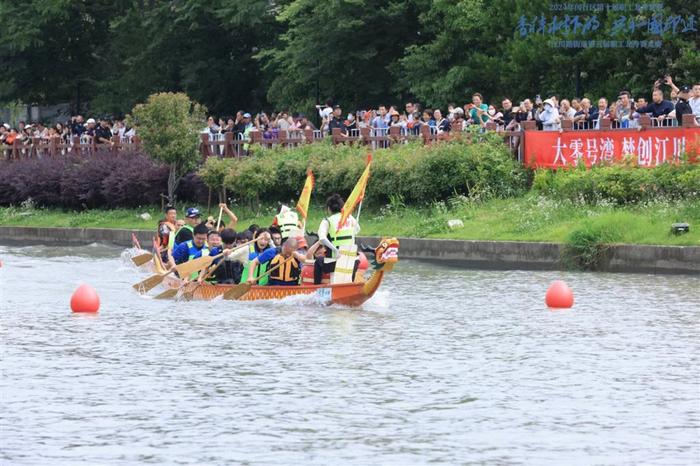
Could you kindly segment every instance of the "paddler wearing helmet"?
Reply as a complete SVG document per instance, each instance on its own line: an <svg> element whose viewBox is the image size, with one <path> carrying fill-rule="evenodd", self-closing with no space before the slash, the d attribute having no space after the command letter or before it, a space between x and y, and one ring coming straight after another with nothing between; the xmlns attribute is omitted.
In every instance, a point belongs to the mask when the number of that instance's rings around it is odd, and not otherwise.
<svg viewBox="0 0 700 466"><path fill-rule="evenodd" d="M326 204L326 208L328 216L321 221L318 230L318 235L320 243L327 249L327 257L316 257L314 265L314 283L318 284L322 283L323 275L334 271L338 254L338 248L342 246L349 246L355 244L355 238L360 230L360 226L357 220L351 215L348 216L344 224L338 226L345 201L340 195L336 193L327 198ZM353 272L353 280L359 264L359 262L355 261Z"/></svg>

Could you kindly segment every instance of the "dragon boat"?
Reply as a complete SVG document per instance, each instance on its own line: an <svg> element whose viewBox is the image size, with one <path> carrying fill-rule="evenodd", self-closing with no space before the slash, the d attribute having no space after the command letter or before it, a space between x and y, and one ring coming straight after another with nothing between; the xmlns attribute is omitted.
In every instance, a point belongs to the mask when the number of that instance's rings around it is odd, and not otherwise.
<svg viewBox="0 0 700 466"><path fill-rule="evenodd" d="M244 301L273 300L299 295L309 295L318 302L326 305L337 304L355 307L359 306L372 297L381 284L386 273L391 272L394 266L398 261L399 241L395 238L383 238L380 243L374 250L374 258L371 262L371 271L367 270L368 278L358 271L354 282L337 284L301 284L297 286L267 286L251 285L247 292L235 299ZM185 296L193 300L210 300L224 295L234 287L239 285L186 282L176 277L168 276L163 281L162 285L169 289L180 288L179 297ZM162 273L156 261L155 270Z"/></svg>

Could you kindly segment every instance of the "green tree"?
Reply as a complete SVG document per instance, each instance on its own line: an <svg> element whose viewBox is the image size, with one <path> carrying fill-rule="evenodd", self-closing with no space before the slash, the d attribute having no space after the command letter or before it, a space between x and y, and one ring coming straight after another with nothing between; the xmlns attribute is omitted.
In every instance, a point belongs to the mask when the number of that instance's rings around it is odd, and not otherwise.
<svg viewBox="0 0 700 466"><path fill-rule="evenodd" d="M150 96L145 104L139 104L134 107L132 114L127 119L128 123L135 127L143 143L145 151L153 158L168 164L170 169L168 181L168 199L170 203L175 204L175 191L182 177L197 166L200 159L199 148L199 131L205 122L206 108L201 105L191 101L187 95L182 93L158 93Z"/></svg>
<svg viewBox="0 0 700 466"><path fill-rule="evenodd" d="M101 71L109 57L101 52L108 41L109 29L109 20L113 13L113 2L106 0L79 1L75 0L31 0L23 2L0 0L0 13L4 23L0 30L0 102L19 100L28 103L51 104L71 101L76 109L94 93L95 85L103 76Z"/></svg>
<svg viewBox="0 0 700 466"><path fill-rule="evenodd" d="M467 101L472 92L481 92L491 102L496 102L505 96L522 99L538 94L597 98L603 95L613 99L621 89L628 89L634 94L650 94L653 82L664 73L670 73L676 81L686 83L700 75L700 35L692 32L652 36L645 27L609 36L613 21L622 14L637 19L651 16L650 12L634 14L638 1L620 0L614 3L627 5L627 12L608 11L596 12L553 12L550 8L554 2L549 0L495 0L488 2L481 0L422 0L419 27L426 42L409 46L394 74L401 85L430 105L444 105L451 100L462 102ZM551 41L569 39L562 33L520 35L517 28L519 19L523 15L529 20L542 15L550 21L557 14L561 21L563 14L586 16L596 14L600 24L599 30L574 37L581 40L634 40L657 39L663 42L662 48L560 48L552 46ZM696 13L690 3L679 0L667 0L661 13L666 19L675 14L687 18ZM591 3L582 0L565 3Z"/></svg>
<svg viewBox="0 0 700 466"><path fill-rule="evenodd" d="M124 112L155 91L181 91L206 104L210 111L222 116L231 115L240 109L258 109L266 104L264 81L258 61L253 58L260 48L274 40L281 26L276 22L269 2L264 0L203 0L151 1L144 5L140 0L128 0L126 8L113 18L109 70L110 79L103 82L95 96L94 107L104 112L116 114Z"/></svg>
<svg viewBox="0 0 700 466"><path fill-rule="evenodd" d="M395 88L394 79L390 71L397 63L407 45L415 43L418 37L415 25L416 14L414 1L392 0L316 1L311 0L294 0L279 8L277 19L286 29L278 42L262 51L259 55L271 80L267 98L280 108L310 108L321 99L331 98L350 109L361 107L400 97L400 91Z"/></svg>

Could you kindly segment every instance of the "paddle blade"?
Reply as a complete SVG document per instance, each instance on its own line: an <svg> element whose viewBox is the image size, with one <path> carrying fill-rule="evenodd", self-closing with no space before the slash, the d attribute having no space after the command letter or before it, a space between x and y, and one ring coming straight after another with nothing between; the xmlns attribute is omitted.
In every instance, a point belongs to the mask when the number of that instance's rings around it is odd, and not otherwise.
<svg viewBox="0 0 700 466"><path fill-rule="evenodd" d="M137 266L141 266L149 262L153 259L153 254L149 253L144 253L146 254L141 254L132 258L132 262Z"/></svg>
<svg viewBox="0 0 700 466"><path fill-rule="evenodd" d="M228 300L237 300L248 292L252 285L246 282L234 286L223 295L223 299Z"/></svg>
<svg viewBox="0 0 700 466"><path fill-rule="evenodd" d="M142 294L147 292L158 285L164 280L165 274L160 275L154 275L132 286L138 292Z"/></svg>
<svg viewBox="0 0 700 466"><path fill-rule="evenodd" d="M198 272L205 268L209 267L214 260L214 256L205 256L185 262L176 266L176 269L180 277L183 278L189 277L193 273Z"/></svg>
<svg viewBox="0 0 700 466"><path fill-rule="evenodd" d="M165 291L154 297L154 299L171 299L176 297L179 290L178 288L173 288Z"/></svg>

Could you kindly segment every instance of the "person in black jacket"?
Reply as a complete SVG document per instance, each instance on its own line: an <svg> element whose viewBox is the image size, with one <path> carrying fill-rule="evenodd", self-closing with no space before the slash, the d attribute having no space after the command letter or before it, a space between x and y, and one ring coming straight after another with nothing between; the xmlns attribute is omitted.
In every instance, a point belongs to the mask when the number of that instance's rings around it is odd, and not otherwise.
<svg viewBox="0 0 700 466"><path fill-rule="evenodd" d="M217 267L214 272L214 276L216 283L223 284L236 284L240 283L243 270L243 263L236 259L236 255L231 254L231 256L219 259L214 263L218 265L218 261L223 261L223 263ZM238 236L233 229L228 228L223 230L221 234L222 245L223 249L234 249ZM247 253L247 249L243 247L243 252Z"/></svg>
<svg viewBox="0 0 700 466"><path fill-rule="evenodd" d="M342 114L342 110L340 106L336 105L333 111L332 118L328 125L328 131L331 136L334 128L340 128L342 136L347 136L348 134L347 128L345 124L341 117Z"/></svg>
<svg viewBox="0 0 700 466"><path fill-rule="evenodd" d="M637 108L637 112L640 114L649 113L651 116L659 121L659 126L665 126L671 123L664 123L664 120L667 119L668 114L674 110L672 102L664 99L663 92L660 88L655 88L652 94L653 102L641 108Z"/></svg>
<svg viewBox="0 0 700 466"><path fill-rule="evenodd" d="M675 106L675 114L679 127L682 123L683 115L688 114L693 114L692 109L688 101L690 94L690 90L691 90L689 86L681 86L678 91L677 95L678 101Z"/></svg>

